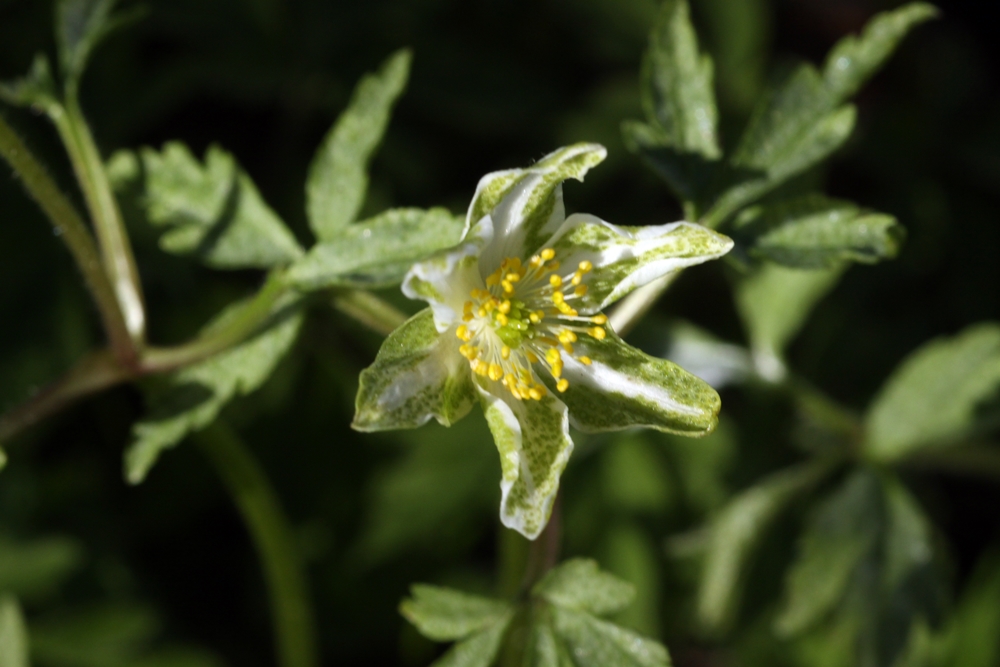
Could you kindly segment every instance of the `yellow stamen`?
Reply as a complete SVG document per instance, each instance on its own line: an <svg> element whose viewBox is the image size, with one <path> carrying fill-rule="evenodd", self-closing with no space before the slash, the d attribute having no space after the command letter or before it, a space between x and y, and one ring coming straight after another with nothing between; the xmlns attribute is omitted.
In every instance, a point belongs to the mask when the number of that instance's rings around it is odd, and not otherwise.
<svg viewBox="0 0 1000 667"><path fill-rule="evenodd" d="M511 303L509 300L505 300L499 305L498 310L505 315L510 313L511 307Z"/></svg>
<svg viewBox="0 0 1000 667"><path fill-rule="evenodd" d="M538 362L539 361L538 357L534 354L528 350L527 355L527 356L529 363L534 364Z"/></svg>
<svg viewBox="0 0 1000 667"><path fill-rule="evenodd" d="M561 356L559 350L553 347L547 350L546 355L546 360L551 364L557 363L561 360Z"/></svg>
<svg viewBox="0 0 1000 667"><path fill-rule="evenodd" d="M496 316L496 320L498 324L502 327L507 326L509 322L508 317L502 313L498 313Z"/></svg>
<svg viewBox="0 0 1000 667"><path fill-rule="evenodd" d="M578 268L580 272L586 273L592 270L593 266L589 260L584 260L579 263Z"/></svg>
<svg viewBox="0 0 1000 667"><path fill-rule="evenodd" d="M598 340L603 340L606 336L606 331L602 328L598 327L594 327L587 330L590 335Z"/></svg>
<svg viewBox="0 0 1000 667"><path fill-rule="evenodd" d="M581 363L587 366L591 365L592 361L588 356L582 356L577 359L581 362Z"/></svg>
<svg viewBox="0 0 1000 667"><path fill-rule="evenodd" d="M504 345L501 349L501 356L504 360L508 360L510 356L511 352L511 347Z"/></svg>
<svg viewBox="0 0 1000 667"><path fill-rule="evenodd" d="M504 291L504 292L508 294L513 293L514 290L513 285L509 280L500 281Z"/></svg>
<svg viewBox="0 0 1000 667"><path fill-rule="evenodd" d="M555 251L551 248L547 248L542 250L540 254L543 260L547 261L553 259L555 255Z"/></svg>
<svg viewBox="0 0 1000 667"><path fill-rule="evenodd" d="M579 297L583 296L587 293L588 289L588 285L577 285L574 290L574 294Z"/></svg>
<svg viewBox="0 0 1000 667"><path fill-rule="evenodd" d="M569 383L567 379L562 379L557 382L556 389L561 393L565 392L569 388Z"/></svg>
<svg viewBox="0 0 1000 667"><path fill-rule="evenodd" d="M602 325L607 324L608 320L607 316L603 314L599 314L590 318L590 321L598 325Z"/></svg>
<svg viewBox="0 0 1000 667"><path fill-rule="evenodd" d="M554 304L558 305L564 301L564 294L560 291L556 291L551 295L551 299Z"/></svg>
<svg viewBox="0 0 1000 667"><path fill-rule="evenodd" d="M551 275L549 279L550 284L554 287L560 287L563 281L561 277L557 275Z"/></svg>
<svg viewBox="0 0 1000 667"><path fill-rule="evenodd" d="M460 339L467 342L472 339L472 334L466 325L460 325L456 330L456 336Z"/></svg>
<svg viewBox="0 0 1000 667"><path fill-rule="evenodd" d="M528 393L531 399L536 400L540 400L543 396L541 392L538 388L531 388Z"/></svg>
<svg viewBox="0 0 1000 667"><path fill-rule="evenodd" d="M499 364L493 363L489 365L488 374L489 378L495 381L500 380L503 376L503 369Z"/></svg>

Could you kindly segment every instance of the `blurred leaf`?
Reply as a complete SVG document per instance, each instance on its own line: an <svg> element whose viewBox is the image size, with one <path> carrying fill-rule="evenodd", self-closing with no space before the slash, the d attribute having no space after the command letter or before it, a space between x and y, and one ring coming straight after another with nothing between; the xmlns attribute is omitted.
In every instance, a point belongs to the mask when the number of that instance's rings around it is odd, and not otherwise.
<svg viewBox="0 0 1000 667"><path fill-rule="evenodd" d="M110 603L69 612L63 612L32 624L32 653L38 663L54 667L107 667L128 665L138 655L160 630L160 622L155 613L147 607L139 605Z"/></svg>
<svg viewBox="0 0 1000 667"><path fill-rule="evenodd" d="M905 232L893 216L867 212L850 202L831 199L815 194L769 206L751 208L738 218L733 235L739 244L744 245L751 256L794 268L834 268L847 261L873 263L896 256Z"/></svg>
<svg viewBox="0 0 1000 667"><path fill-rule="evenodd" d="M803 63L769 94L761 99L730 161L732 168L727 187L704 218L705 224L716 226L742 207L758 199L792 177L819 163L844 143L855 126L856 111L852 105L840 105L826 88L822 79L814 67Z"/></svg>
<svg viewBox="0 0 1000 667"><path fill-rule="evenodd" d="M389 210L375 217L344 228L334 240L317 244L300 260L291 267L288 274L289 281L301 289L312 290L335 286L375 288L399 284L412 265L434 252L458 244L464 225L464 218L454 216L443 207L426 210L409 208Z"/></svg>
<svg viewBox="0 0 1000 667"><path fill-rule="evenodd" d="M510 621L510 615L503 621L495 624L454 645L446 654L432 664L431 667L489 667L494 661L500 648L501 643Z"/></svg>
<svg viewBox="0 0 1000 667"><path fill-rule="evenodd" d="M167 229L160 240L160 247L167 252L183 255L194 254L211 267L221 269L266 268L291 262L302 256L302 250L289 230L262 198L251 180L231 155L215 145L208 147L203 166L182 142L168 142L160 153L147 147L138 156L123 151L112 156L108 170L117 190L124 191L136 188L139 201L152 225Z"/></svg>
<svg viewBox="0 0 1000 667"><path fill-rule="evenodd" d="M669 475L660 457L660 453L639 432L624 432L605 447L602 453L602 466L604 495L608 504L618 509L634 512L662 512L672 500Z"/></svg>
<svg viewBox="0 0 1000 667"><path fill-rule="evenodd" d="M55 82L52 75L48 58L43 54L37 54L27 75L13 81L0 83L0 99L12 105L21 106L30 106L48 113L61 106Z"/></svg>
<svg viewBox="0 0 1000 667"><path fill-rule="evenodd" d="M552 626L558 639L564 644L572 665L579 667L668 667L671 663L666 648L658 642L643 637L618 626L571 609L555 606L552 610Z"/></svg>
<svg viewBox="0 0 1000 667"><path fill-rule="evenodd" d="M1000 554L994 551L983 557L965 585L964 592L942 636L941 659L937 667L993 667L1000 663L1000 578Z"/></svg>
<svg viewBox="0 0 1000 667"><path fill-rule="evenodd" d="M856 93L869 78L876 73L912 28L938 15L938 9L929 3L913 2L896 9L878 14L867 24L861 36L849 36L839 41L828 55L823 74L826 87L839 99L845 99Z"/></svg>
<svg viewBox="0 0 1000 667"><path fill-rule="evenodd" d="M259 388L269 377L296 339L302 320L300 297L288 297L277 304L268 322L263 325L258 333L232 348L170 375L166 388L151 398L149 415L133 425L131 443L125 454L125 476L130 483L136 484L142 481L163 450L176 445L191 431L203 428L212 422L226 403L237 395L245 395ZM253 305L245 301L227 308L206 327L205 333L221 327L239 316L244 309Z"/></svg>
<svg viewBox="0 0 1000 667"><path fill-rule="evenodd" d="M731 384L740 384L753 375L754 371L753 363L749 351L743 347L722 341L709 332L687 322L676 322L669 330L669 346L663 356L705 381L717 390Z"/></svg>
<svg viewBox="0 0 1000 667"><path fill-rule="evenodd" d="M788 574L786 604L775 622L776 631L785 636L798 634L818 621L841 600L860 562L872 549L879 536L880 526L879 519L881 498L878 480L871 473L861 472L853 475L836 491L820 504L810 519L800 540L799 553Z"/></svg>
<svg viewBox="0 0 1000 667"><path fill-rule="evenodd" d="M53 537L24 541L16 541L8 537L0 537L0 591L14 594L23 599L29 600L50 596L75 571L80 567L83 557L83 548L74 540L63 537Z"/></svg>
<svg viewBox="0 0 1000 667"><path fill-rule="evenodd" d="M511 614L511 605L501 601L472 595L450 589L422 584L411 585L411 598L402 601L399 612L425 636L436 641L448 641L462 639L496 624L508 620Z"/></svg>
<svg viewBox="0 0 1000 667"><path fill-rule="evenodd" d="M372 479L369 507L357 548L358 560L369 565L383 561L419 544L438 545L449 535L474 533L484 511L493 512L496 493L496 457L491 448L476 445L490 438L483 419L467 418L448 428L428 424L417 434L398 434L406 449L404 455Z"/></svg>
<svg viewBox="0 0 1000 667"><path fill-rule="evenodd" d="M712 44L712 51L716 65L716 76L720 98L741 113L749 112L763 85L767 51L771 30L768 0L701 0L696 5L705 21Z"/></svg>
<svg viewBox="0 0 1000 667"><path fill-rule="evenodd" d="M646 635L656 636L661 630L660 615L659 611L664 593L660 571L661 556L653 539L644 528L634 521L618 521L608 530L604 542L604 564L610 572L633 584L635 598L626 608L616 613L612 619L616 623Z"/></svg>
<svg viewBox="0 0 1000 667"><path fill-rule="evenodd" d="M311 228L320 242L333 241L355 218L364 202L368 183L367 169L370 159L381 140L388 124L392 107L406 86L412 57L409 50L399 50L387 59L378 73L366 75L359 83L348 106L323 141L310 167L306 187L307 213Z"/></svg>
<svg viewBox="0 0 1000 667"><path fill-rule="evenodd" d="M702 624L710 630L717 631L723 629L733 620L738 604L746 565L767 529L790 502L819 482L831 470L828 462L817 460L773 474L754 486L734 497L720 512L712 522L708 548L697 595L697 615Z"/></svg>
<svg viewBox="0 0 1000 667"><path fill-rule="evenodd" d="M679 479L684 490L685 503L701 516L719 508L730 496L727 480L738 450L733 422L723 416L714 432L698 440L665 434L659 435L668 445L668 451L676 468L675 477Z"/></svg>
<svg viewBox="0 0 1000 667"><path fill-rule="evenodd" d="M8 456L5 450L0 446L0 471L7 467L6 466L8 462Z"/></svg>
<svg viewBox="0 0 1000 667"><path fill-rule="evenodd" d="M736 304L751 344L756 370L763 377L773 381L782 379L785 372L783 358L784 349L799 331L815 304L833 289L843 272L843 267L821 270L806 270L792 269L771 265L763 265L751 275L740 280L735 289Z"/></svg>
<svg viewBox="0 0 1000 667"><path fill-rule="evenodd" d="M690 21L687 0L667 0L662 6L658 20L651 33L642 68L642 98L644 110L650 125L629 122L622 127L630 149L641 154L686 203L700 202L712 172L709 164L721 156L717 139L717 114L712 81L712 63L710 57L699 52L697 37Z"/></svg>
<svg viewBox="0 0 1000 667"><path fill-rule="evenodd" d="M13 596L3 595L0 599L0 667L29 667L29 642L27 628L18 602Z"/></svg>
<svg viewBox="0 0 1000 667"><path fill-rule="evenodd" d="M600 615L606 615L620 611L630 604L635 595L635 590L633 586L606 572L600 570L596 562L588 559L572 559L563 563L549 571L541 581L534 586L532 593L560 607Z"/></svg>
<svg viewBox="0 0 1000 667"><path fill-rule="evenodd" d="M58 0L56 7L56 38L62 72L66 80L68 89L75 88L93 50L107 35L138 17L135 11L112 13L119 0Z"/></svg>
<svg viewBox="0 0 1000 667"><path fill-rule="evenodd" d="M890 462L922 448L955 444L975 426L978 408L995 395L1000 385L1000 324L984 323L967 328L955 337L934 340L921 347L902 362L874 399L867 414L865 450L872 458Z"/></svg>

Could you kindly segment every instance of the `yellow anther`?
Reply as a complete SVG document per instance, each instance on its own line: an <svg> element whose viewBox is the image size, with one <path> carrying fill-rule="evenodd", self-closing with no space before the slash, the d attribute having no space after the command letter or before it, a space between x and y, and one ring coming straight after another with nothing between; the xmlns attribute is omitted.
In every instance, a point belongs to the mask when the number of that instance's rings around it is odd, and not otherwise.
<svg viewBox="0 0 1000 667"><path fill-rule="evenodd" d="M502 327L507 326L509 322L507 316L502 313L497 313L496 318L497 323Z"/></svg>
<svg viewBox="0 0 1000 667"><path fill-rule="evenodd" d="M555 255L555 251L551 248L547 248L542 250L540 254L543 260L547 261L553 259Z"/></svg>
<svg viewBox="0 0 1000 667"><path fill-rule="evenodd" d="M484 307L480 307L477 312L478 317L485 317L487 313L486 309Z"/></svg>
<svg viewBox="0 0 1000 667"><path fill-rule="evenodd" d="M500 283L502 272L498 269L487 277L485 281L487 286L494 286Z"/></svg>
<svg viewBox="0 0 1000 667"><path fill-rule="evenodd" d="M553 274L549 279L550 284L554 287L560 287L563 281L561 277Z"/></svg>
<svg viewBox="0 0 1000 667"><path fill-rule="evenodd" d="M538 311L536 311L529 314L529 318L530 322L536 324L540 322L544 315L545 314Z"/></svg>
<svg viewBox="0 0 1000 667"><path fill-rule="evenodd" d="M514 290L513 285L509 280L502 280L501 282L504 292L508 294L513 293Z"/></svg>
<svg viewBox="0 0 1000 667"><path fill-rule="evenodd" d="M530 258L529 263L529 267L536 268L541 265L542 261L541 256L535 255Z"/></svg>
<svg viewBox="0 0 1000 667"><path fill-rule="evenodd" d="M574 290L574 294L579 297L584 296L588 290L588 286L584 285L577 285Z"/></svg>
<svg viewBox="0 0 1000 667"><path fill-rule="evenodd" d="M592 361L588 356L582 356L577 359L581 362L581 363L587 366L591 365Z"/></svg>
<svg viewBox="0 0 1000 667"><path fill-rule="evenodd" d="M511 350L509 346L504 345L501 349L501 355L502 359L507 360L510 358Z"/></svg>
<svg viewBox="0 0 1000 667"><path fill-rule="evenodd" d="M462 320L465 322L469 322L473 320L474 316L470 313L468 314L463 315Z"/></svg>
<svg viewBox="0 0 1000 667"><path fill-rule="evenodd" d="M565 392L569 386L569 381L565 379L562 379L557 382L556 389L561 393Z"/></svg>
<svg viewBox="0 0 1000 667"><path fill-rule="evenodd" d="M528 359L529 363L533 364L538 362L539 361L538 357L534 354L532 352L528 351L526 355Z"/></svg>
<svg viewBox="0 0 1000 667"><path fill-rule="evenodd" d="M603 340L606 336L606 332L603 328L599 327L594 327L588 330L588 332L590 335L598 340Z"/></svg>
<svg viewBox="0 0 1000 667"><path fill-rule="evenodd" d="M591 271L593 267L592 263L588 259L580 262L578 266L578 270L584 273Z"/></svg>
<svg viewBox="0 0 1000 667"><path fill-rule="evenodd" d="M518 272L509 272L505 275L505 279L511 282L518 282L522 275Z"/></svg>
<svg viewBox="0 0 1000 667"><path fill-rule="evenodd" d="M568 354L572 355L574 351L574 349L571 343L569 342L563 342L563 347Z"/></svg>
<svg viewBox="0 0 1000 667"><path fill-rule="evenodd" d="M551 299L554 304L558 305L564 301L564 294L560 291L556 291L551 295Z"/></svg>
<svg viewBox="0 0 1000 667"><path fill-rule="evenodd" d="M472 345L465 344L459 347L460 354L465 357L471 361L475 359L478 356L479 352L478 348Z"/></svg>
<svg viewBox="0 0 1000 667"><path fill-rule="evenodd" d="M474 307L474 305L472 301L466 301L463 306L463 312L466 313L471 313Z"/></svg>
<svg viewBox="0 0 1000 667"><path fill-rule="evenodd" d="M549 348L546 353L546 360L551 364L553 364L560 361L561 359L560 351L555 348Z"/></svg>
<svg viewBox="0 0 1000 667"><path fill-rule="evenodd" d="M487 363L481 360L477 360L472 364L472 368L475 373L481 376L486 376L488 372L489 366Z"/></svg>
<svg viewBox="0 0 1000 667"><path fill-rule="evenodd" d="M530 398L534 400L540 400L544 396L539 389L535 388L531 388L528 392Z"/></svg>
<svg viewBox="0 0 1000 667"><path fill-rule="evenodd" d="M559 379L562 374L563 366L562 360L552 364L551 369L550 368L552 376Z"/></svg>
<svg viewBox="0 0 1000 667"><path fill-rule="evenodd" d="M559 269L561 265L561 263L557 261L554 261L549 264L548 269L548 270L553 271L555 271Z"/></svg>
<svg viewBox="0 0 1000 667"><path fill-rule="evenodd" d="M456 330L456 336L460 339L467 342L472 339L472 334L466 325L460 325Z"/></svg>
<svg viewBox="0 0 1000 667"><path fill-rule="evenodd" d="M568 316L575 317L579 313L568 304L564 302L559 302L556 306L560 313Z"/></svg>
<svg viewBox="0 0 1000 667"><path fill-rule="evenodd" d="M493 363L489 365L488 374L489 378L495 381L499 380L504 376L502 367L499 364Z"/></svg>
<svg viewBox="0 0 1000 667"><path fill-rule="evenodd" d="M509 300L505 300L498 305L498 310L505 315L510 313L511 307L511 303Z"/></svg>
<svg viewBox="0 0 1000 667"><path fill-rule="evenodd" d="M607 324L608 320L607 316L603 314L599 314L590 318L590 321L598 325L602 325Z"/></svg>
<svg viewBox="0 0 1000 667"><path fill-rule="evenodd" d="M577 286L581 284L583 278L583 274L581 272L577 271L571 279L571 285Z"/></svg>

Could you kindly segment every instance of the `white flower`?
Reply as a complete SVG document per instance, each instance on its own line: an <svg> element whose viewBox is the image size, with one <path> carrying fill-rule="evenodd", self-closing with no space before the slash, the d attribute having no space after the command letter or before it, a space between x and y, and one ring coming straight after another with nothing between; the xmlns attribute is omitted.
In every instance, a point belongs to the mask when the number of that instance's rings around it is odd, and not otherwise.
<svg viewBox="0 0 1000 667"><path fill-rule="evenodd" d="M403 281L404 294L431 304L387 337L373 365L362 373L354 428L368 431L415 427L433 417L446 426L463 417L479 399L501 455L502 523L533 539L544 527L573 446L568 425L589 433L642 426L700 436L714 428L721 401L707 384L668 361L653 358L625 344L611 329L602 309L632 290L672 271L719 257L733 247L730 238L688 222L641 228L617 227L585 213L565 216L561 183L568 178L579 179L606 156L603 146L579 143L553 152L531 167L492 173L481 179L466 219L466 229L460 244L414 266Z"/></svg>

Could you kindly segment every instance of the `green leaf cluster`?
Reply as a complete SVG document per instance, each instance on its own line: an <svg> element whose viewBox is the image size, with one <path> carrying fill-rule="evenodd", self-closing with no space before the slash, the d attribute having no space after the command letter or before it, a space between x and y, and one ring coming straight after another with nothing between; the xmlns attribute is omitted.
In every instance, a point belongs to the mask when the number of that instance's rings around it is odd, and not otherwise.
<svg viewBox="0 0 1000 667"><path fill-rule="evenodd" d="M520 664L541 667L666 667L671 663L666 650L661 644L599 618L620 611L631 602L635 594L633 586L601 570L593 560L576 559L565 562L548 572L531 590L527 600L518 603L476 596L449 589L417 584L411 588L412 597L401 602L400 611L424 636L437 641L456 641L455 645L434 663L434 667L489 667L502 657L505 664Z"/></svg>

